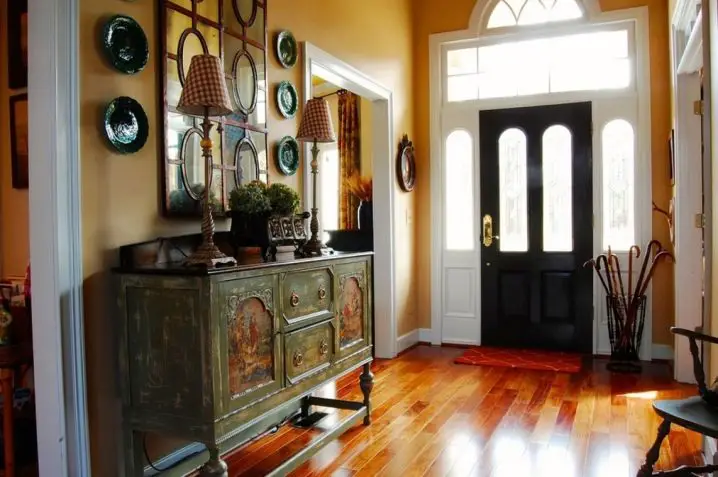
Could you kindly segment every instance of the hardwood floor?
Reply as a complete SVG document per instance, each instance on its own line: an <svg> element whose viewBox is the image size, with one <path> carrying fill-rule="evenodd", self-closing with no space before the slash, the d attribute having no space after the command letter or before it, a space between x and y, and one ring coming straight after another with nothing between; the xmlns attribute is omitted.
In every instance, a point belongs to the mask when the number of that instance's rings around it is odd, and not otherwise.
<svg viewBox="0 0 718 477"><path fill-rule="evenodd" d="M420 346L393 360L379 360L374 364L373 423L367 427L360 425L350 430L290 475L294 477L321 476L476 476L615 477L634 476L654 438L659 421L650 408L652 399L678 398L697 394L695 387L674 383L667 364L648 364L641 375L612 375L605 371L605 360L587 359L581 374L571 374L452 364L462 350ZM264 475L308 443L319 431L285 427L238 450L227 458L231 477ZM701 436L674 426L662 449L657 469L697 463L700 455ZM357 372L322 390L322 395L361 401ZM342 413L327 416L319 424L328 425Z"/></svg>

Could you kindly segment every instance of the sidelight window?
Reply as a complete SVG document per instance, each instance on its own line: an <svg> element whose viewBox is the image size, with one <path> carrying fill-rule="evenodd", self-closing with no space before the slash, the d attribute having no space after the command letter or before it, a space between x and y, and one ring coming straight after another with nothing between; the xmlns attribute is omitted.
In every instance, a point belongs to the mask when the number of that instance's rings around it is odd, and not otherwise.
<svg viewBox="0 0 718 477"><path fill-rule="evenodd" d="M464 130L458 130L451 133L446 140L446 174L445 178L446 202L446 246L448 250L472 250L474 246L473 189L473 140L470 134Z"/></svg>
<svg viewBox="0 0 718 477"><path fill-rule="evenodd" d="M499 234L500 238L499 243L501 252L524 252L528 250L527 167L527 140L524 132L516 128L510 128L503 132L499 138L499 215L500 219Z"/></svg>
<svg viewBox="0 0 718 477"><path fill-rule="evenodd" d="M635 197L634 182L635 141L633 126L624 119L616 119L607 123L603 128L601 137L602 147L602 165L603 185L602 189L604 213L603 218L603 246L606 250L609 246L614 250L628 250L635 241L634 195Z"/></svg>
<svg viewBox="0 0 718 477"><path fill-rule="evenodd" d="M545 131L542 140L543 205L543 250L549 252L558 252L569 251L573 250L572 209L572 134L565 126L555 125Z"/></svg>

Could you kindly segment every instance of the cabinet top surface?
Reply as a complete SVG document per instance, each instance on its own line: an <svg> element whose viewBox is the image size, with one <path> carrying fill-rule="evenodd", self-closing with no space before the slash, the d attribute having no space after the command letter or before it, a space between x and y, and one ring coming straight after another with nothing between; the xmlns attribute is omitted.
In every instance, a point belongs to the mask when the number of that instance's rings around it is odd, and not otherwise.
<svg viewBox="0 0 718 477"><path fill-rule="evenodd" d="M253 260L244 262L238 259L238 265L220 266L213 268L208 268L201 266L187 266L180 262L150 263L143 263L125 264L113 269L114 273L125 274L142 274L207 276L244 271L263 269L301 264L310 264L315 262L372 256L374 252L361 252L351 253L336 252L329 254L306 258L299 258L291 260L281 260L273 262L264 262Z"/></svg>

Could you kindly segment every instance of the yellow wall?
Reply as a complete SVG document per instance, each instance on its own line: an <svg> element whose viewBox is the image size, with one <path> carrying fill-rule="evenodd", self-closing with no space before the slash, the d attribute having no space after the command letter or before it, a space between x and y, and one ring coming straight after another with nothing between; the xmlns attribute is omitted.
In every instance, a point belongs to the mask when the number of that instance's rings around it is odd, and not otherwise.
<svg viewBox="0 0 718 477"><path fill-rule="evenodd" d="M416 0L414 11L415 72L414 97L416 120L414 141L418 165L417 210L426 212L417 215L416 232L417 262L418 277L417 290L419 327L430 328L431 293L430 284L430 254L431 220L428 213L431 204L429 171L430 167L429 72L429 34L466 29L476 0L452 0L450 9L444 3L431 0ZM651 85L651 122L653 167L652 174L653 200L663 208L667 208L670 192L667 163L667 140L670 129L670 94L667 5L665 0L601 0L601 7L605 11L648 5L649 12ZM657 343L672 344L669 327L674 323L673 266L665 266L658 270L653 282L653 341ZM654 215L653 220L654 237L660 240L666 247L670 245L667 225L662 217Z"/></svg>
<svg viewBox="0 0 718 477"><path fill-rule="evenodd" d="M8 90L7 40L6 26L7 20L7 8L8 2L0 2L0 278L9 277L20 277L24 276L29 257L29 223L28 190L12 189L9 97L12 94L22 93L26 90Z"/></svg>
<svg viewBox="0 0 718 477"><path fill-rule="evenodd" d="M117 263L117 246L162 236L199 231L199 222L168 221L160 216L160 185L157 130L159 124L157 67L158 44L157 40L158 2L123 2L115 0L80 0L81 132L84 293L89 406L93 475L116 476L120 445L119 394L116 385L113 318L114 306L109 283L109 268ZM346 2L318 0L303 0L300 7L294 0L269 0L269 39L279 29L291 29L299 41L309 41L359 69L394 91L394 142L398 144L402 132L413 136L411 0ZM144 71L132 77L117 73L107 66L97 46L97 30L105 16L117 13L130 15L140 23L150 40L151 61ZM144 149L135 155L120 156L108 148L100 130L100 117L105 104L119 94L134 97L144 106L152 132ZM398 193L396 203L396 239L400 246L396 260L397 309L401 334L416 328L415 314L413 225L409 222L413 215L414 195ZM271 86L269 114L270 142L270 180L287 183L302 191L302 169L293 177L281 177L274 166L273 145L284 135L295 135L299 120L282 120L274 105L274 85L285 79L292 80L300 91L302 86L301 57L294 69L284 70L270 53L269 80Z"/></svg>

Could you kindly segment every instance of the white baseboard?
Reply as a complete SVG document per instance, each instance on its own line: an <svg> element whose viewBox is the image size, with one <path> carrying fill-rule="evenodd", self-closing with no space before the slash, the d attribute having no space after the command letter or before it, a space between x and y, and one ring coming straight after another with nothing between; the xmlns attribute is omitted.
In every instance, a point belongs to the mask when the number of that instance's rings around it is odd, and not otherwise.
<svg viewBox="0 0 718 477"><path fill-rule="evenodd" d="M402 352L419 342L420 334L420 329L415 329L410 332L403 335L397 338L397 354Z"/></svg>
<svg viewBox="0 0 718 477"><path fill-rule="evenodd" d="M674 356L673 347L670 345L653 343L651 351L652 351L652 359L667 360L673 360Z"/></svg>
<svg viewBox="0 0 718 477"><path fill-rule="evenodd" d="M433 336L432 329L428 328L423 328L419 329L419 341L425 343L432 343Z"/></svg>

